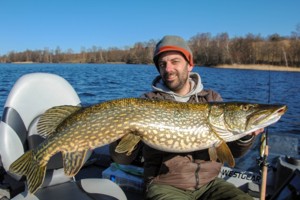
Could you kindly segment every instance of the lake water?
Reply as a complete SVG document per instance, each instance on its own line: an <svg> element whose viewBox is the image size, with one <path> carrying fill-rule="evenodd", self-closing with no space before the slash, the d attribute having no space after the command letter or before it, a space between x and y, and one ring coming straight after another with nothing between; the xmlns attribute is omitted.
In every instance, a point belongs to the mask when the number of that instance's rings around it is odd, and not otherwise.
<svg viewBox="0 0 300 200"><path fill-rule="evenodd" d="M89 105L112 99L127 97L138 97L145 92L151 90L151 84L154 77L158 74L155 67L151 65L136 65L114 64L0 64L0 111L1 115L7 97L16 80L22 75L33 72L47 72L57 74L65 78L74 87L78 94L83 105ZM300 133L300 73L293 72L258 71L252 70L222 69L203 67L195 67L194 71L200 73L205 88L210 88L219 92L225 101L240 101L262 103L278 103L288 105L288 110L278 123L271 125L268 129L269 135L275 135L280 138L288 136L294 138L293 141L300 142Z"/></svg>

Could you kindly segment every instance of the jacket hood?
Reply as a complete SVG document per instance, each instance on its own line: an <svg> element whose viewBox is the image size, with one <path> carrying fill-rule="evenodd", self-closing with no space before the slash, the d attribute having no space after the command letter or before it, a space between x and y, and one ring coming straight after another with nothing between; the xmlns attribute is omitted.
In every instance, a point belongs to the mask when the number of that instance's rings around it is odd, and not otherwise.
<svg viewBox="0 0 300 200"><path fill-rule="evenodd" d="M182 96L170 90L164 83L160 75L155 78L152 83L152 87L154 91L158 91L161 92L166 93L174 97L176 101L183 102L187 102L190 98L191 96L196 95L197 97L197 93L201 92L203 89L203 84L202 84L200 75L197 73L191 72L190 75L189 81L190 81L192 86L192 90L187 94Z"/></svg>

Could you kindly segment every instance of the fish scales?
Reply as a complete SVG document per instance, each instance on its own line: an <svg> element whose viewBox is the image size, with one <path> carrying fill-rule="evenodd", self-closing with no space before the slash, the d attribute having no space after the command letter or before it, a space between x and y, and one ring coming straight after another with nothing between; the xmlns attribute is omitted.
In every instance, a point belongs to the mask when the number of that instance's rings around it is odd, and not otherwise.
<svg viewBox="0 0 300 200"><path fill-rule="evenodd" d="M212 160L218 159L222 162L226 162L230 165L234 166L234 160L226 142L236 140L258 129L276 122L286 112L286 105L265 105L233 102L223 103L207 103L199 104L130 98L105 102L85 108L73 106L60 106L49 109L41 117L38 123L38 132L47 139L34 149L27 152L13 163L10 167L10 171L27 177L29 191L33 193L40 187L44 179L47 164L50 158L58 152L62 152L65 174L73 177L83 165L87 150L108 144L120 139L115 151L129 155L140 140L152 147L161 150L171 152L188 152L208 148Z"/></svg>
<svg viewBox="0 0 300 200"><path fill-rule="evenodd" d="M149 102L148 104L143 101L128 99L130 100L121 100L119 104L102 105L86 109L81 114L79 119L76 114L68 120L76 122L74 127L66 126L63 122L57 131L66 137L66 140L71 138L75 144L79 141L73 140L76 135L83 135L87 139L95 135L102 140L105 144L110 143L120 137L120 135L131 132L138 135L142 138L158 148L165 146L170 148L161 148L161 150L172 149L176 149L176 151L190 151L195 149L196 141L207 138L204 134L200 135L197 133L197 129L200 130L198 118L203 123L204 119L207 119L208 112L201 111L206 109L201 107L196 109L195 105L177 104L166 102ZM85 144L83 148L93 148L99 145L100 141L98 140L90 140L89 144ZM104 136L103 133L98 131L100 129L107 132ZM202 132L204 128L208 130L210 128L202 126L201 128ZM72 134L72 137L64 133L66 132ZM178 141L183 141L185 142L178 143ZM187 144L182 146L178 144ZM81 125L85 123L85 127ZM190 137L193 139L190 142ZM185 112L182 110L188 110Z"/></svg>

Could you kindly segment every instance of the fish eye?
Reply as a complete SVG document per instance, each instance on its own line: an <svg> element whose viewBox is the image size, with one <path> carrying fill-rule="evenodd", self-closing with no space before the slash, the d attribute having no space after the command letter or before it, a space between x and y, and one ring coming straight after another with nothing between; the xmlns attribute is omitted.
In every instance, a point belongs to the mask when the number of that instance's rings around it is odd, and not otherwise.
<svg viewBox="0 0 300 200"><path fill-rule="evenodd" d="M245 111L249 110L250 106L248 105L241 105L241 110Z"/></svg>

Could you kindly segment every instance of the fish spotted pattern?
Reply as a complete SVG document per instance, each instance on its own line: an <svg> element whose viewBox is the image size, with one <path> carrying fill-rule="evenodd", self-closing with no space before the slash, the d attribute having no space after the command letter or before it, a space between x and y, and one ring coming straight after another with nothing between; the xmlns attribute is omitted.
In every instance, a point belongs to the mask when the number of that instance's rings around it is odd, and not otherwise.
<svg viewBox="0 0 300 200"><path fill-rule="evenodd" d="M10 171L17 174L26 176L30 193L35 193L42 184L45 176L47 163L54 154L61 152L63 157L64 173L69 176L75 176L83 165L88 150L108 144L120 139L120 142L116 148L116 152L130 154L138 142L142 141L153 148L170 152L189 152L208 148L211 160L219 159L220 162L227 162L230 166L234 166L234 159L226 143L227 142L236 140L256 130L277 122L287 109L286 105L275 105L253 104L237 102L219 103L209 103L197 104L133 98L108 101L85 108L74 106L60 106L49 109L41 116L37 126L39 134L45 137L45 141L34 149L27 152L10 165Z"/></svg>

